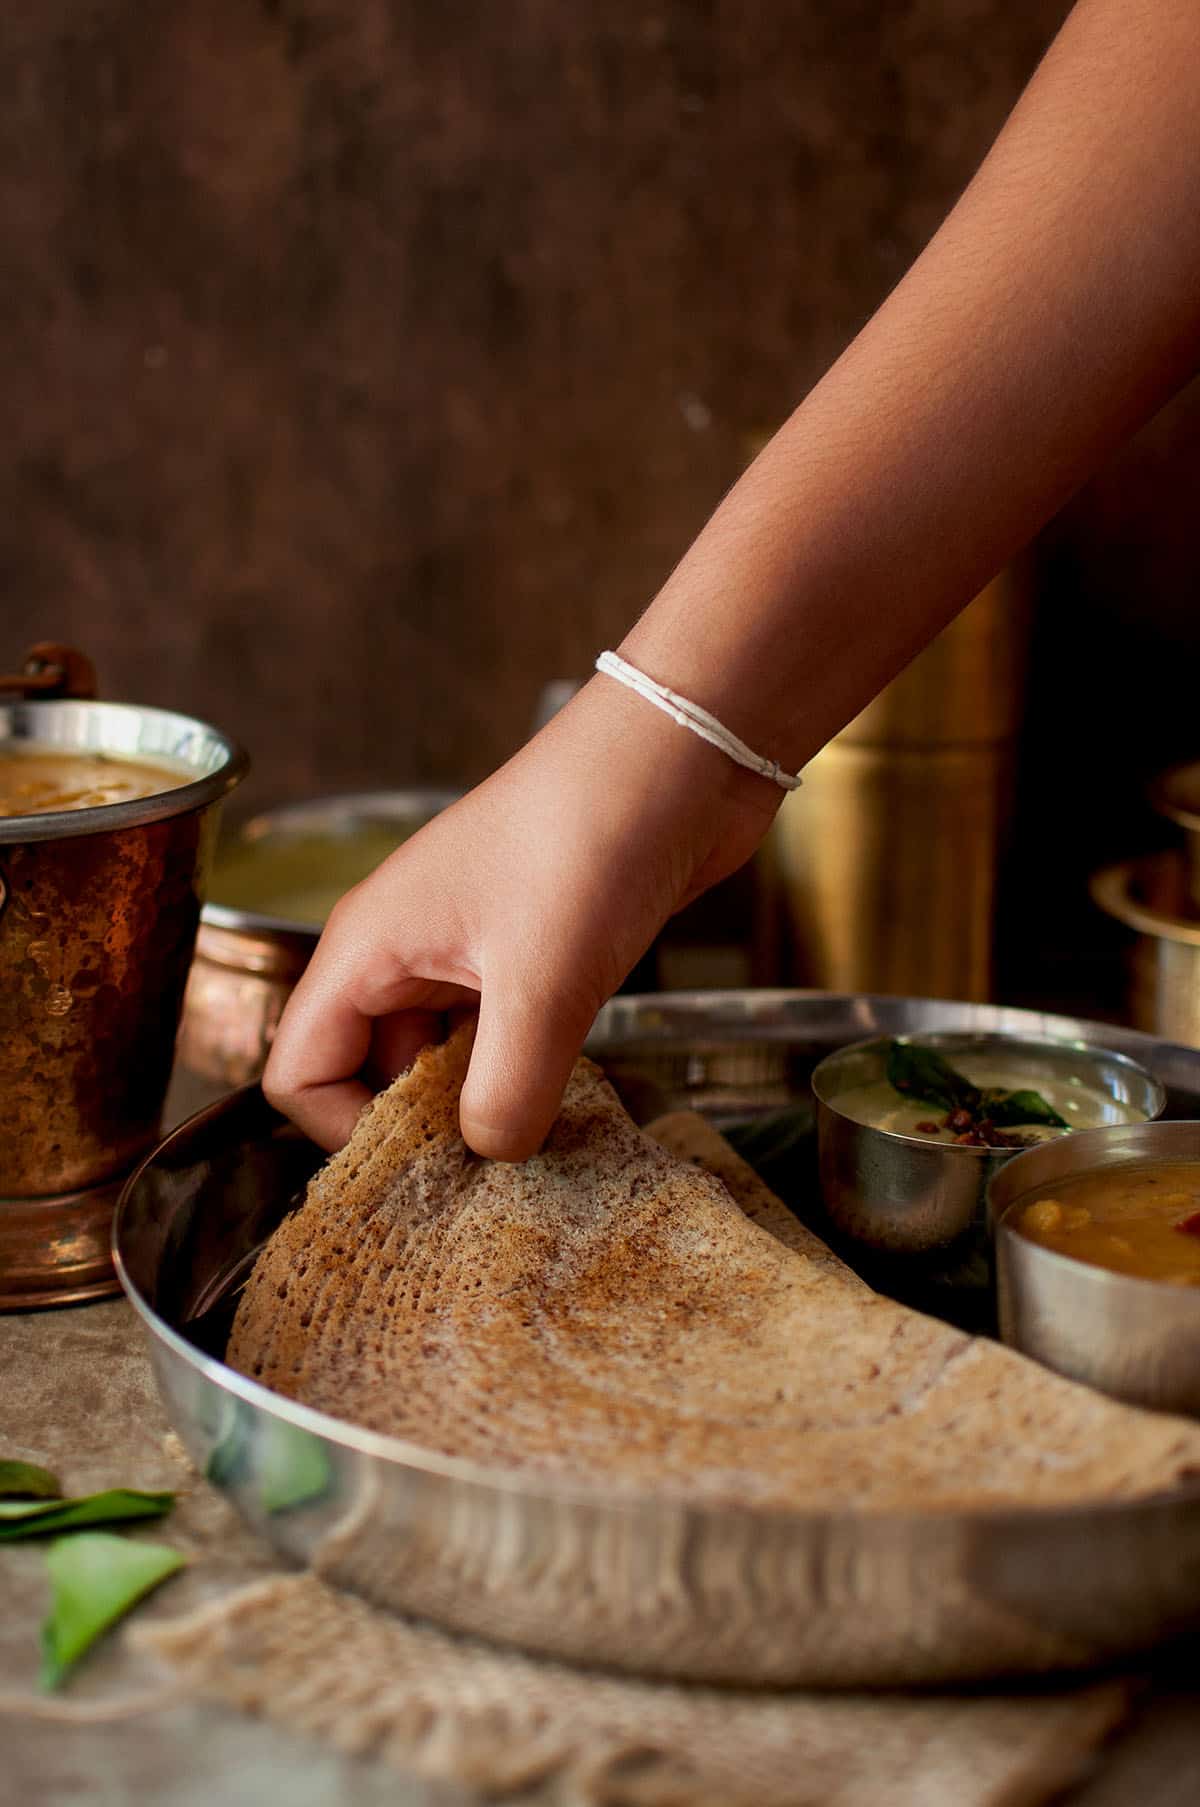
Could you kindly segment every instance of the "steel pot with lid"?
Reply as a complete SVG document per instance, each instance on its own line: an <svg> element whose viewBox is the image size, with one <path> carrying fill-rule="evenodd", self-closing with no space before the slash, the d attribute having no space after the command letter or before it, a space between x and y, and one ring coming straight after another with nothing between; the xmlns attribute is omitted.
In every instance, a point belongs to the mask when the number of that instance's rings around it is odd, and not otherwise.
<svg viewBox="0 0 1200 1807"><path fill-rule="evenodd" d="M214 871L211 900L204 906L179 1037L179 1060L191 1074L232 1088L260 1077L282 1013L316 946L324 922L338 897L368 875L385 857L461 795L456 789L418 788L339 794L289 803L258 814L221 842Z"/></svg>

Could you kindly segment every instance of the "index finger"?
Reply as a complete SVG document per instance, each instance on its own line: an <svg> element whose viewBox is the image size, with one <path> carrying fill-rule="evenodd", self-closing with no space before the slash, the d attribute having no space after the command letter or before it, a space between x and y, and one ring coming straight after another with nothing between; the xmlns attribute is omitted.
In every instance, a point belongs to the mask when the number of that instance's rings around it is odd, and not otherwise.
<svg viewBox="0 0 1200 1807"><path fill-rule="evenodd" d="M383 1017L411 1016L412 1021L402 1029L389 1028L389 1067L411 1058L431 1037L437 1013L475 998L467 988L414 975L398 976L393 984L373 997L370 1011L356 1000L353 981L337 970L337 962L322 962L319 949L282 1016L262 1082L266 1097L316 1142L331 1151L344 1145L372 1092L361 1075L370 1055L376 1023Z"/></svg>

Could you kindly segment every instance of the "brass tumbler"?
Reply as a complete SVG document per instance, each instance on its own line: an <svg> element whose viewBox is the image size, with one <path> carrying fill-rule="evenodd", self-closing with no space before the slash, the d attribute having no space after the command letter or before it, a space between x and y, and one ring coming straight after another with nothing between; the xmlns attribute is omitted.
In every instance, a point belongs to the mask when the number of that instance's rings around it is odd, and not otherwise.
<svg viewBox="0 0 1200 1807"><path fill-rule="evenodd" d="M787 799L775 822L770 850L786 936L782 976L789 981L839 991L865 991L982 1001L992 995L993 927L998 868L1009 814L1022 705L1029 619L1027 590L1019 575L1007 570L991 583L940 636L806 767L803 787Z"/></svg>

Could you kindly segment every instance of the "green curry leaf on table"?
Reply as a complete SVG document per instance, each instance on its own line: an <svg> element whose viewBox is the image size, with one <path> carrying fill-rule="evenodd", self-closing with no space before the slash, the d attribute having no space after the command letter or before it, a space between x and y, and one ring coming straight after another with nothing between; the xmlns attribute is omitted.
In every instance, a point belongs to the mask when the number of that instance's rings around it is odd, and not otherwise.
<svg viewBox="0 0 1200 1807"><path fill-rule="evenodd" d="M26 1501L0 1500L0 1543L53 1535L85 1527L164 1516L171 1509L175 1495L169 1492L152 1493L129 1489L115 1489L73 1499Z"/></svg>
<svg viewBox="0 0 1200 1807"><path fill-rule="evenodd" d="M138 1602L185 1563L184 1555L168 1546L144 1543L102 1531L89 1531L56 1539L45 1555L52 1586L52 1606L43 1626L41 1683L44 1688L56 1688L93 1643Z"/></svg>
<svg viewBox="0 0 1200 1807"><path fill-rule="evenodd" d="M51 1584L51 1606L42 1628L42 1686L55 1689L94 1642L149 1592L185 1564L184 1555L166 1545L142 1543L91 1527L163 1517L174 1506L174 1492L117 1488L65 1499L58 1478L46 1469L17 1459L0 1458L0 1543L53 1537L45 1556Z"/></svg>
<svg viewBox="0 0 1200 1807"><path fill-rule="evenodd" d="M0 1459L0 1501L19 1499L44 1499L57 1500L61 1498L61 1486L57 1477L45 1468L16 1459Z"/></svg>

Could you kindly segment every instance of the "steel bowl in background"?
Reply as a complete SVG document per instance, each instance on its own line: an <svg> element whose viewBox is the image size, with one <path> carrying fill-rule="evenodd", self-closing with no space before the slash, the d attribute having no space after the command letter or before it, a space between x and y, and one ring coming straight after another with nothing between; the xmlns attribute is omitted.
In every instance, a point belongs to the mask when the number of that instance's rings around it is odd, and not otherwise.
<svg viewBox="0 0 1200 1807"><path fill-rule="evenodd" d="M838 1099L852 1089L885 1078L889 1041L875 1038L840 1049L821 1062L813 1072L822 1195L830 1219L849 1236L871 1248L914 1255L948 1247L986 1224L988 1186L1019 1150L976 1147L934 1141L856 1122L838 1108ZM911 1037L955 1062L968 1056L1019 1058L1021 1075L1034 1085L1040 1080L1082 1079L1111 1098L1115 1106L1133 1107L1150 1120L1162 1114L1167 1098L1161 1082L1127 1056L1079 1042L953 1031Z"/></svg>
<svg viewBox="0 0 1200 1807"><path fill-rule="evenodd" d="M322 927L339 896L369 874L381 860L462 794L456 790L420 789L355 793L293 803L252 817L218 846L209 901L203 911L179 1035L178 1056L189 1072L233 1087L260 1077L284 1007L315 949Z"/></svg>
<svg viewBox="0 0 1200 1807"><path fill-rule="evenodd" d="M1136 1162L1200 1160L1200 1121L1164 1121L1083 1131L1020 1153L991 1181L989 1206L994 1224L999 1323L1003 1340L1060 1373L1133 1404L1200 1417L1200 1290L1116 1273L1033 1242L1015 1228L1015 1208L1032 1193L1042 1193L1071 1177Z"/></svg>
<svg viewBox="0 0 1200 1807"><path fill-rule="evenodd" d="M1148 798L1153 810L1183 830L1183 880L1180 900L1183 913L1192 918L1200 918L1200 761L1193 761L1170 768L1156 777L1149 788Z"/></svg>
<svg viewBox="0 0 1200 1807"><path fill-rule="evenodd" d="M1128 1000L1130 1017L1135 1027L1183 1043L1200 1046L1200 921L1190 911L1186 854L1172 850L1112 865L1095 874L1090 881L1091 897L1100 909L1131 931L1128 959Z"/></svg>
<svg viewBox="0 0 1200 1807"><path fill-rule="evenodd" d="M246 772L247 757L236 742L198 720L155 708L75 699L0 701L0 739L72 754L98 753L156 763L190 780L149 796L121 803L0 819L0 1307L59 1302L116 1289L107 1248L115 1185L156 1139L221 801Z"/></svg>

